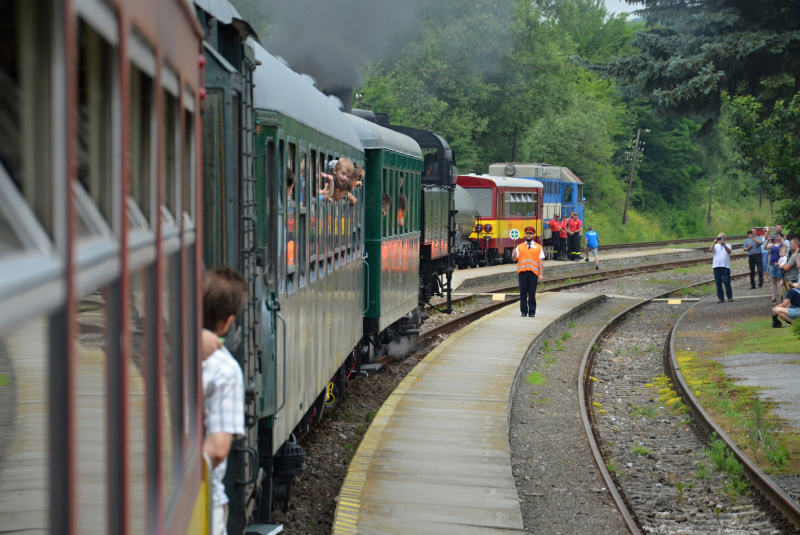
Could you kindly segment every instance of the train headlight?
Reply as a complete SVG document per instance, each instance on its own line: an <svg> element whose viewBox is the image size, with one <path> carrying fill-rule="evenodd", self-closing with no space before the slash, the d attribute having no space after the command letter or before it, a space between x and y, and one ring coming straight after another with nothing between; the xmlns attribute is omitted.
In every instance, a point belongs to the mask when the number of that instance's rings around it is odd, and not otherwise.
<svg viewBox="0 0 800 535"><path fill-rule="evenodd" d="M475 227L475 231L476 233L480 233L483 229L483 225L481 224L477 224Z"/></svg>
<svg viewBox="0 0 800 535"><path fill-rule="evenodd" d="M490 232L494 229L493 228L491 224L486 224L483 229L485 233L486 232L488 233Z"/></svg>

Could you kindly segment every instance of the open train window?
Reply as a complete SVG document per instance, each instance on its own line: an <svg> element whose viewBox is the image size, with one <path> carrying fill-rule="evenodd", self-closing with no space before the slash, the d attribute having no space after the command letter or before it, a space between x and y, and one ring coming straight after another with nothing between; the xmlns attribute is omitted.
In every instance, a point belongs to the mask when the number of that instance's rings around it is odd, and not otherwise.
<svg viewBox="0 0 800 535"><path fill-rule="evenodd" d="M129 104L130 108L129 129L130 163L129 168L127 217L129 226L129 245L134 249L153 240L151 216L154 202L152 193L155 180L155 151L153 144L155 139L153 115L154 111L154 84L152 78L135 65L131 65L129 83ZM144 46L139 45L143 50L142 54L146 54ZM137 42L134 37L131 42Z"/></svg>
<svg viewBox="0 0 800 535"><path fill-rule="evenodd" d="M422 148L423 160L423 177L426 179L437 179L439 176L438 149L436 148Z"/></svg>
<svg viewBox="0 0 800 535"><path fill-rule="evenodd" d="M287 239L285 206L286 202L286 192L284 184L285 168L285 143L283 139L278 142L277 159L277 164L272 171L272 175L268 177L268 183L273 181L276 185L277 211L277 227L276 229L278 237L277 250L278 255L277 264L279 267L278 275L279 293L283 293L286 287Z"/></svg>
<svg viewBox="0 0 800 535"><path fill-rule="evenodd" d="M308 204L309 214L308 218L309 238L309 277L312 282L316 280L317 266L317 216L319 201L318 197L317 163L317 155L316 150L311 149L309 158L304 158L301 164L301 173L306 175L308 183Z"/></svg>
<svg viewBox="0 0 800 535"><path fill-rule="evenodd" d="M299 206L297 234L298 240L298 258L300 274L299 283L301 287L305 286L307 282L307 246L308 198L306 174L307 164L307 155L304 149L301 149L300 156L300 162L296 176L296 184L295 188L297 192L296 198Z"/></svg>
<svg viewBox="0 0 800 535"><path fill-rule="evenodd" d="M294 172L296 168L294 157L296 154L294 143L288 142L288 151L286 163L278 171L284 175L285 190L283 188L283 193L286 197L287 216L286 221L286 229L287 285L287 292L290 294L294 292L296 288L296 274L297 270L296 259L297 255L296 246L296 204L295 200L296 176L294 185L290 188L288 171Z"/></svg>
<svg viewBox="0 0 800 535"><path fill-rule="evenodd" d="M186 108L183 113L184 128L183 151L183 196L182 201L183 211L188 223L193 229L196 210L196 170L195 166L196 152L195 146L194 103L193 95L189 94L185 94L184 99L184 104L192 103L191 109Z"/></svg>

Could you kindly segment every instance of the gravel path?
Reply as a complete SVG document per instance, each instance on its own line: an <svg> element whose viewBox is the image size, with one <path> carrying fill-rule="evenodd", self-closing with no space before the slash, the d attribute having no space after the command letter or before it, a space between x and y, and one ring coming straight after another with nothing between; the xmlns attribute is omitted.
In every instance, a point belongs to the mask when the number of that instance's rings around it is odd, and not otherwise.
<svg viewBox="0 0 800 535"><path fill-rule="evenodd" d="M657 381L663 374L662 353L667 332L688 305L671 305L660 302L648 305L622 323L609 338L603 341L593 372L593 395L596 425L601 437L600 445L610 471L616 473L617 482L645 533L671 534L684 533L728 533L733 534L782 533L779 519L763 511L757 494L741 495L726 491L728 475L713 470L704 455L706 444L694 431L686 415L663 400L665 383ZM734 297L750 283L734 282Z"/></svg>
<svg viewBox="0 0 800 535"><path fill-rule="evenodd" d="M548 340L552 351L544 353L525 374L538 371L547 382L535 386L524 380L515 392L511 417L510 436L513 470L521 503L524 525L529 533L552 535L586 533L604 534L625 533L626 528L596 467L587 442L577 402L577 378L584 351L594 335L607 321L631 304L628 300L609 299L574 320L575 327L564 331L570 333L569 339L562 342L563 350L556 350L556 340Z"/></svg>

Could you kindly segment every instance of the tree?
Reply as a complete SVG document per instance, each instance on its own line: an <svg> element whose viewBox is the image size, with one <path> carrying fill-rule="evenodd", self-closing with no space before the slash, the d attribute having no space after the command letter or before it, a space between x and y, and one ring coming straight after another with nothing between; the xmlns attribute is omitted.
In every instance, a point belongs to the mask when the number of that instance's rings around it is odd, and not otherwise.
<svg viewBox="0 0 800 535"><path fill-rule="evenodd" d="M641 13L648 24L648 29L634 34L634 46L638 51L603 63L585 63L605 76L617 79L626 95L652 97L661 108L685 114L695 113L712 123L718 117L722 92L751 93L774 99L790 96L800 90L800 2L792 0L644 0L646 7Z"/></svg>
<svg viewBox="0 0 800 535"><path fill-rule="evenodd" d="M779 216L791 233L800 233L800 92L788 103L782 100L775 102L771 115L767 113L764 104L751 96L731 96L726 94L722 96L725 111L723 126L729 134L740 157L740 166L755 175L764 177L769 186L776 188L777 198L786 199L779 211Z"/></svg>

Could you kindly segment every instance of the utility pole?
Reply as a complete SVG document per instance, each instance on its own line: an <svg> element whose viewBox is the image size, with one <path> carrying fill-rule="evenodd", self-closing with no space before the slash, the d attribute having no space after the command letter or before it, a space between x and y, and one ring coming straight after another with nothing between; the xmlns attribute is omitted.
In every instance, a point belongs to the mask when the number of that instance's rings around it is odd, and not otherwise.
<svg viewBox="0 0 800 535"><path fill-rule="evenodd" d="M517 157L517 148L518 132L518 128L515 124L514 129L513 137L512 150L512 162L516 162L517 160L516 155Z"/></svg>
<svg viewBox="0 0 800 535"><path fill-rule="evenodd" d="M629 178L622 224L627 226L628 220L628 208L632 185L639 148L641 133L641 128L637 129L637 133L633 150L631 170Z"/></svg>

